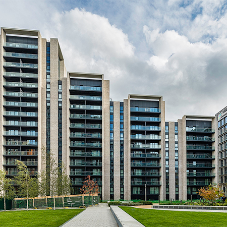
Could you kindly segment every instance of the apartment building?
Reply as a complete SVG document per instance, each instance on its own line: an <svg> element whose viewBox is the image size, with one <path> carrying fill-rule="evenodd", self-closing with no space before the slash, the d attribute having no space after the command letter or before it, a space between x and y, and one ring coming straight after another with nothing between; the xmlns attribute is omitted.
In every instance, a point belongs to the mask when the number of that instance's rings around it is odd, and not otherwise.
<svg viewBox="0 0 227 227"><path fill-rule="evenodd" d="M123 199L127 200L136 199L148 200L167 199L173 200L180 199L196 198L198 188L214 183L219 182L217 141L219 141L220 172L221 176L220 181L224 188L226 182L225 169L225 109L219 112L216 117L202 116L185 116L177 122L165 122L165 103L162 96L129 94L122 102L110 100L109 80L104 80L104 75L91 73L67 72L64 63L64 58L58 40L52 37L49 41L41 37L40 31L2 28L0 39L0 112L0 169L6 170L7 176L12 177L17 174L16 165L16 160L22 160L28 167L30 174L34 176L39 172L46 169L48 165L43 157L47 153L51 152L57 164L63 162L72 184L72 194L78 194L86 176L90 175L93 180L97 181L100 194L103 200L115 199L116 200Z"/></svg>

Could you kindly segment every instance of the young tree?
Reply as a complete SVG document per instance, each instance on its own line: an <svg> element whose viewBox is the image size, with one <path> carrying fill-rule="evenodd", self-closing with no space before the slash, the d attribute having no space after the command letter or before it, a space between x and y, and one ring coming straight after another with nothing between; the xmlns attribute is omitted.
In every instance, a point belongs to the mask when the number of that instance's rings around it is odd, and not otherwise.
<svg viewBox="0 0 227 227"><path fill-rule="evenodd" d="M198 190L198 194L206 200L212 203L213 204L215 200L224 196L224 192L217 186L213 185L209 185L209 186L201 188Z"/></svg>

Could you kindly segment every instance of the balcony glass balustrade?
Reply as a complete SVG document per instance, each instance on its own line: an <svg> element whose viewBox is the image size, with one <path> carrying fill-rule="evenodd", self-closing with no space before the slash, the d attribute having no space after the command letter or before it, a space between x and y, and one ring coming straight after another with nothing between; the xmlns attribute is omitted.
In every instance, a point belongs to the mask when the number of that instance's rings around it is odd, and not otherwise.
<svg viewBox="0 0 227 227"><path fill-rule="evenodd" d="M131 144L131 148L146 148L157 149L161 149L161 145L157 144Z"/></svg>
<svg viewBox="0 0 227 227"><path fill-rule="evenodd" d="M150 134L152 135L147 135L137 134L135 135L131 135L131 139L138 139L153 140L160 140L161 138L161 136Z"/></svg>
<svg viewBox="0 0 227 227"><path fill-rule="evenodd" d="M216 157L209 154L188 154L187 157L187 159L213 159Z"/></svg>
<svg viewBox="0 0 227 227"><path fill-rule="evenodd" d="M196 181L198 182L193 181L191 182L187 182L187 185L192 186L202 186L202 185L206 186L212 184L212 181L207 182L203 181L205 182L201 181Z"/></svg>
<svg viewBox="0 0 227 227"><path fill-rule="evenodd" d="M208 133L215 132L215 130L211 128L197 128L193 127L193 128L186 127L186 132L201 132Z"/></svg>
<svg viewBox="0 0 227 227"><path fill-rule="evenodd" d="M131 155L132 159L133 157L136 158L142 157L145 158L159 158L162 156L158 154L141 153L132 153Z"/></svg>
<svg viewBox="0 0 227 227"><path fill-rule="evenodd" d="M3 134L3 135L8 136L38 136L38 132L33 131L21 132L23 131L13 130L8 130L10 131L5 131Z"/></svg>
<svg viewBox="0 0 227 227"><path fill-rule="evenodd" d="M75 109L82 109L91 110L89 109L94 110L101 110L102 108L102 106L87 105L78 105L72 104L71 103L70 108Z"/></svg>
<svg viewBox="0 0 227 227"><path fill-rule="evenodd" d="M198 145L188 145L186 146L187 150L215 150L215 147L214 146L210 146Z"/></svg>
<svg viewBox="0 0 227 227"><path fill-rule="evenodd" d="M19 102L8 101L4 102L4 105L10 106L14 106L29 107L38 107L38 103L26 102Z"/></svg>
<svg viewBox="0 0 227 227"><path fill-rule="evenodd" d="M38 122L33 122L29 121L31 122L27 122L13 121L6 121L5 120L4 125L11 126L26 126L37 127L38 126Z"/></svg>
<svg viewBox="0 0 227 227"><path fill-rule="evenodd" d="M38 151L4 151L4 155L11 156L29 156L33 155L37 156L38 155Z"/></svg>
<svg viewBox="0 0 227 227"><path fill-rule="evenodd" d="M38 64L23 63L9 62L4 62L4 66L13 67L28 68L32 68L37 69L38 68Z"/></svg>
<svg viewBox="0 0 227 227"><path fill-rule="evenodd" d="M70 156L79 157L79 156L90 157L88 156L93 157L101 157L102 155L100 151L89 152L75 151L73 152L72 150L70 153Z"/></svg>
<svg viewBox="0 0 227 227"><path fill-rule="evenodd" d="M102 91L102 87L97 87L83 86L70 86L70 89L73 90L77 90L92 91Z"/></svg>
<svg viewBox="0 0 227 227"><path fill-rule="evenodd" d="M100 124L86 124L86 125L82 123L72 123L71 122L70 127L75 128L94 128L101 129L102 127L102 125Z"/></svg>
<svg viewBox="0 0 227 227"><path fill-rule="evenodd" d="M102 172L97 170L95 171L75 171L71 170L70 173L71 176L86 176L90 175L91 176L95 175L100 176L102 175Z"/></svg>
<svg viewBox="0 0 227 227"><path fill-rule="evenodd" d="M74 185L83 185L83 182L85 181L73 181L72 179L71 184ZM102 184L102 182L101 181L97 181L97 183L100 187Z"/></svg>
<svg viewBox="0 0 227 227"><path fill-rule="evenodd" d="M4 52L3 56L9 57L24 58L34 59L38 59L38 55L36 54L30 54L18 53L8 52Z"/></svg>
<svg viewBox="0 0 227 227"><path fill-rule="evenodd" d="M37 166L38 165L38 161L23 161L23 163L27 166ZM17 165L17 160L6 160L3 165Z"/></svg>
<svg viewBox="0 0 227 227"><path fill-rule="evenodd" d="M155 122L153 121L157 122L160 122L161 120L161 118L149 117L139 117L131 116L131 119L130 117L131 121L148 121Z"/></svg>
<svg viewBox="0 0 227 227"><path fill-rule="evenodd" d="M29 78L38 78L38 74L27 73L23 73L9 72L4 72L4 74L5 76L14 77Z"/></svg>
<svg viewBox="0 0 227 227"><path fill-rule="evenodd" d="M161 129L161 127L155 126L149 126L135 125L131 125L131 129L134 130L146 130L150 131L148 130L153 131L160 131Z"/></svg>
<svg viewBox="0 0 227 227"><path fill-rule="evenodd" d="M149 167L159 167L162 166L158 163L156 163L154 162L155 163L148 162L132 162L131 165L133 167L142 167L140 166Z"/></svg>
<svg viewBox="0 0 227 227"><path fill-rule="evenodd" d="M6 47L21 48L34 49L38 49L38 45L27 44L19 43L6 42L5 44L4 42L4 46Z"/></svg>
<svg viewBox="0 0 227 227"><path fill-rule="evenodd" d="M213 173L199 172L194 172L196 173L190 172L189 173L188 171L187 176L196 177L213 177L216 175Z"/></svg>
<svg viewBox="0 0 227 227"><path fill-rule="evenodd" d="M188 162L187 167L192 168L213 168L216 166L214 164L208 163L199 163L195 164L191 163L189 163Z"/></svg>
<svg viewBox="0 0 227 227"><path fill-rule="evenodd" d="M192 141L190 140L195 141L199 141L214 142L215 140L215 139L211 137L200 137L192 136L188 136L186 137L187 141Z"/></svg>
<svg viewBox="0 0 227 227"><path fill-rule="evenodd" d="M102 98L101 96L89 96L75 95L70 95L70 99L74 99L85 100L92 100L99 101L100 100L101 102Z"/></svg>
<svg viewBox="0 0 227 227"><path fill-rule="evenodd" d="M71 160L70 163L71 166L102 166L102 162L79 162Z"/></svg>
<svg viewBox="0 0 227 227"><path fill-rule="evenodd" d="M101 148L102 147L102 143L87 143L76 141L71 141L70 144L71 147L96 147Z"/></svg>
<svg viewBox="0 0 227 227"><path fill-rule="evenodd" d="M102 119L102 115L95 115L81 114L70 114L70 118L81 119Z"/></svg>
<svg viewBox="0 0 227 227"><path fill-rule="evenodd" d="M5 97L6 96L10 96L23 97L28 97L37 98L38 97L38 93L34 93L20 92L4 92Z"/></svg>
<svg viewBox="0 0 227 227"><path fill-rule="evenodd" d="M10 111L6 111L5 110L4 115L9 116L18 116L33 117L37 117L38 115L38 113L34 112L24 112Z"/></svg>
<svg viewBox="0 0 227 227"><path fill-rule="evenodd" d="M131 185L143 185L144 187L145 183L147 185L161 185L160 181L151 181L153 182L149 181L131 181Z"/></svg>
<svg viewBox="0 0 227 227"><path fill-rule="evenodd" d="M135 172L130 175L134 176L160 176L160 173L158 172Z"/></svg>
<svg viewBox="0 0 227 227"><path fill-rule="evenodd" d="M76 137L81 138L79 137L86 138L102 138L102 134L98 133L80 133L76 132L78 133L70 133L70 137L74 137L78 138Z"/></svg>
<svg viewBox="0 0 227 227"><path fill-rule="evenodd" d="M29 83L15 82L5 82L4 84L5 86L18 87L22 87L33 88L37 88L38 87L38 83Z"/></svg>
<svg viewBox="0 0 227 227"><path fill-rule="evenodd" d="M136 107L132 107L130 108L131 112L152 112L157 113L161 112L161 109L155 108L144 108Z"/></svg>

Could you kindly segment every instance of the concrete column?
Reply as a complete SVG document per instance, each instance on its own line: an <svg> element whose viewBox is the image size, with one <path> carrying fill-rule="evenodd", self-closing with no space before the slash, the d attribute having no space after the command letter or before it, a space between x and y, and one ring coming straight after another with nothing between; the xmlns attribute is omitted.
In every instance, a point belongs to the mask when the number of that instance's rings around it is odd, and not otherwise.
<svg viewBox="0 0 227 227"><path fill-rule="evenodd" d="M119 200L120 198L120 102L114 102L114 116L113 114L114 122L114 200Z"/></svg>
<svg viewBox="0 0 227 227"><path fill-rule="evenodd" d="M131 132L130 127L130 98L124 100L124 199L127 200L131 200L131 153L130 142L131 144L130 135Z"/></svg>
<svg viewBox="0 0 227 227"><path fill-rule="evenodd" d="M212 180L212 183L219 184L220 181L219 176L219 158L218 154L219 156L218 145L218 122L215 117L214 119L213 117L212 124L212 129L216 130L215 131L215 133L211 136L216 140L212 143L212 147L213 146L215 147L215 151L211 152L213 153L211 154L215 156L215 160L212 160L212 164L215 165L215 169L212 169L212 173L216 175L215 176Z"/></svg>
<svg viewBox="0 0 227 227"><path fill-rule="evenodd" d="M160 119L161 117L161 126L160 124L161 130L161 158L160 162L161 166L160 171L161 175L160 182L161 180L160 195L160 200L165 200L166 198L166 178L165 161L165 100L164 102L162 96L159 100L159 107L161 110Z"/></svg>
<svg viewBox="0 0 227 227"><path fill-rule="evenodd" d="M110 110L109 91L109 81L107 80L103 80L102 83L102 199L105 200L109 200L110 198Z"/></svg>
<svg viewBox="0 0 227 227"><path fill-rule="evenodd" d="M176 200L175 185L175 122L169 122L169 200Z"/></svg>

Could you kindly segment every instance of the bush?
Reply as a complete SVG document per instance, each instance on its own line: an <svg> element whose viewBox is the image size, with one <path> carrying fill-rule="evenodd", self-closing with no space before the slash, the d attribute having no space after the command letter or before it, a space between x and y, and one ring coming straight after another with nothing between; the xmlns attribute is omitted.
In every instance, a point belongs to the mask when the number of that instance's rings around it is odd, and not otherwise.
<svg viewBox="0 0 227 227"><path fill-rule="evenodd" d="M108 206L115 205L121 205L121 202L119 201L110 201L109 203L108 201Z"/></svg>
<svg viewBox="0 0 227 227"><path fill-rule="evenodd" d="M150 201L143 201L143 203L142 201L143 205L152 205L154 204Z"/></svg>

